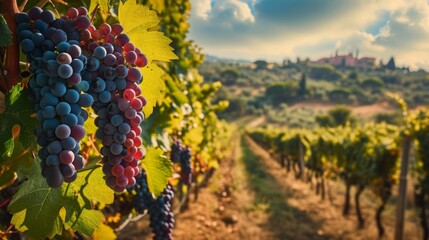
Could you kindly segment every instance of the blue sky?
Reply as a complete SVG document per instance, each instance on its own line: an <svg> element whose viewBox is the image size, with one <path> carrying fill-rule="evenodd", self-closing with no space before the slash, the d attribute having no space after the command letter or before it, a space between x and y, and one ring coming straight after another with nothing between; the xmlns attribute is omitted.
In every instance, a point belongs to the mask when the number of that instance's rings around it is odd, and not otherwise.
<svg viewBox="0 0 429 240"><path fill-rule="evenodd" d="M335 49L344 54L359 49L359 56L372 56L386 61L393 55L398 64L410 66L414 69L422 68L429 69L429 6L427 0L191 0L193 6L190 19L191 25L189 38L194 40L203 49L205 53L228 58L257 60L262 58L271 61L281 61L286 58L293 59L297 57L314 59L335 54Z"/></svg>

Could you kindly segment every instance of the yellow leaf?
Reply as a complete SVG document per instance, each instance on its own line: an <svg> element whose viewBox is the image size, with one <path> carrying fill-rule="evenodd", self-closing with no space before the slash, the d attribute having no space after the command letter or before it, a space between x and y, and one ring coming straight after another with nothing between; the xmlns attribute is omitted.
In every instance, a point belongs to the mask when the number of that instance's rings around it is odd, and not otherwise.
<svg viewBox="0 0 429 240"><path fill-rule="evenodd" d="M91 0L89 9L88 11L90 15L93 12L97 6L98 5L100 9L100 11L104 13L108 13L109 11L109 0Z"/></svg>
<svg viewBox="0 0 429 240"><path fill-rule="evenodd" d="M142 89L142 95L147 99L147 103L143 110L145 117L149 117L152 113L153 109L156 105L158 100L162 98L161 92L165 90L166 87L164 81L161 77L164 75L164 71L155 64L150 65L141 69L143 77L143 81L140 85Z"/></svg>
<svg viewBox="0 0 429 240"><path fill-rule="evenodd" d="M131 42L143 52L150 62L154 60L167 61L178 58L173 52L172 46L168 46L172 41L161 32L155 31L147 31L156 26L160 21L155 11L151 10L146 6L139 4L137 4L135 0L129 0L124 3L119 2L118 16L119 22L124 26L124 33L128 34Z"/></svg>
<svg viewBox="0 0 429 240"><path fill-rule="evenodd" d="M115 233L114 233L113 229L103 223L101 223L98 228L94 231L93 239L96 240L114 240L117 238Z"/></svg>

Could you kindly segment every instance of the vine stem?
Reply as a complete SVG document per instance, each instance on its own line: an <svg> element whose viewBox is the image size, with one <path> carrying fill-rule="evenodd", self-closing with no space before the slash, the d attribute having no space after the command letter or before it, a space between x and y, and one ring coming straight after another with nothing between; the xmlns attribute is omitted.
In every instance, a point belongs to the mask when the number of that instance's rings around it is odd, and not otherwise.
<svg viewBox="0 0 429 240"><path fill-rule="evenodd" d="M7 198L7 199L0 203L0 207L2 207L8 203L12 200L12 197L11 197Z"/></svg>
<svg viewBox="0 0 429 240"><path fill-rule="evenodd" d="M3 15L12 34L12 44L6 48L6 56L5 67L7 71L6 80L6 87L4 83L0 82L0 90L6 94L12 86L16 85L20 81L19 50L19 46L17 38L16 27L15 15L20 12L16 0L4 0L1 12Z"/></svg>
<svg viewBox="0 0 429 240"><path fill-rule="evenodd" d="M92 22L93 22L93 18L94 20L96 14L97 14L99 7L99 6L98 4L92 13L92 16L90 20Z"/></svg>

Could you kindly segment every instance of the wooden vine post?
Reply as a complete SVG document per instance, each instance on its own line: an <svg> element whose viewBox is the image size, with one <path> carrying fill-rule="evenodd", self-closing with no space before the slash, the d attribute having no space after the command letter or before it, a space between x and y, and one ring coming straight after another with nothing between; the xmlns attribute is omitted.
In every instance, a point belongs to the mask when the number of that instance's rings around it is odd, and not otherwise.
<svg viewBox="0 0 429 240"><path fill-rule="evenodd" d="M395 228L395 240L402 240L403 238L404 220L404 216L406 204L407 177L408 172L409 160L409 156L411 144L411 138L407 135L405 135L403 140L402 147L402 158L401 163L400 180L398 194L397 210Z"/></svg>
<svg viewBox="0 0 429 240"><path fill-rule="evenodd" d="M15 15L20 12L17 4L16 0L4 0L1 12L6 21L8 27L12 34L12 44L6 48L6 57L4 65L5 68L3 68L3 62L1 58L0 62L1 66L1 71L0 78L0 89L3 93L7 94L11 87L17 84L20 80L20 76L19 57L20 55L19 50L19 46L17 38L16 27Z"/></svg>
<svg viewBox="0 0 429 240"><path fill-rule="evenodd" d="M304 155L304 147L302 142L300 139L299 144L299 156L300 172L300 176L301 180L303 180L304 182L305 176L305 172Z"/></svg>

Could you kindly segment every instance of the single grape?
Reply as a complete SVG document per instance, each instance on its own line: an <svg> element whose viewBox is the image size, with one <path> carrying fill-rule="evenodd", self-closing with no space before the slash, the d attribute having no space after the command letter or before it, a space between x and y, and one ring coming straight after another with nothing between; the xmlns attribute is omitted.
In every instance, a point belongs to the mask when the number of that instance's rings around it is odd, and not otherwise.
<svg viewBox="0 0 429 240"><path fill-rule="evenodd" d="M25 39L21 42L20 46L22 50L22 51L27 52L31 52L34 48L35 46L32 40L30 39Z"/></svg>
<svg viewBox="0 0 429 240"><path fill-rule="evenodd" d="M72 7L68 9L67 8L66 15L71 19L75 19L79 14L78 10L76 8Z"/></svg>
<svg viewBox="0 0 429 240"><path fill-rule="evenodd" d="M55 166L50 166L52 167L48 167L46 171L46 180L49 186L53 188L57 188L61 186L64 181L64 178L60 171L59 167Z"/></svg>
<svg viewBox="0 0 429 240"><path fill-rule="evenodd" d="M121 24L117 23L113 24L111 26L111 31L113 35L117 36L123 32L123 26Z"/></svg>
<svg viewBox="0 0 429 240"><path fill-rule="evenodd" d="M70 104L69 104L65 102L61 102L56 105L56 110L57 114L61 116L65 116L69 114L70 114L71 110L71 108Z"/></svg>
<svg viewBox="0 0 429 240"><path fill-rule="evenodd" d="M70 136L71 130L69 126L65 124L61 124L57 126L55 130L55 135L60 139L64 139Z"/></svg>

